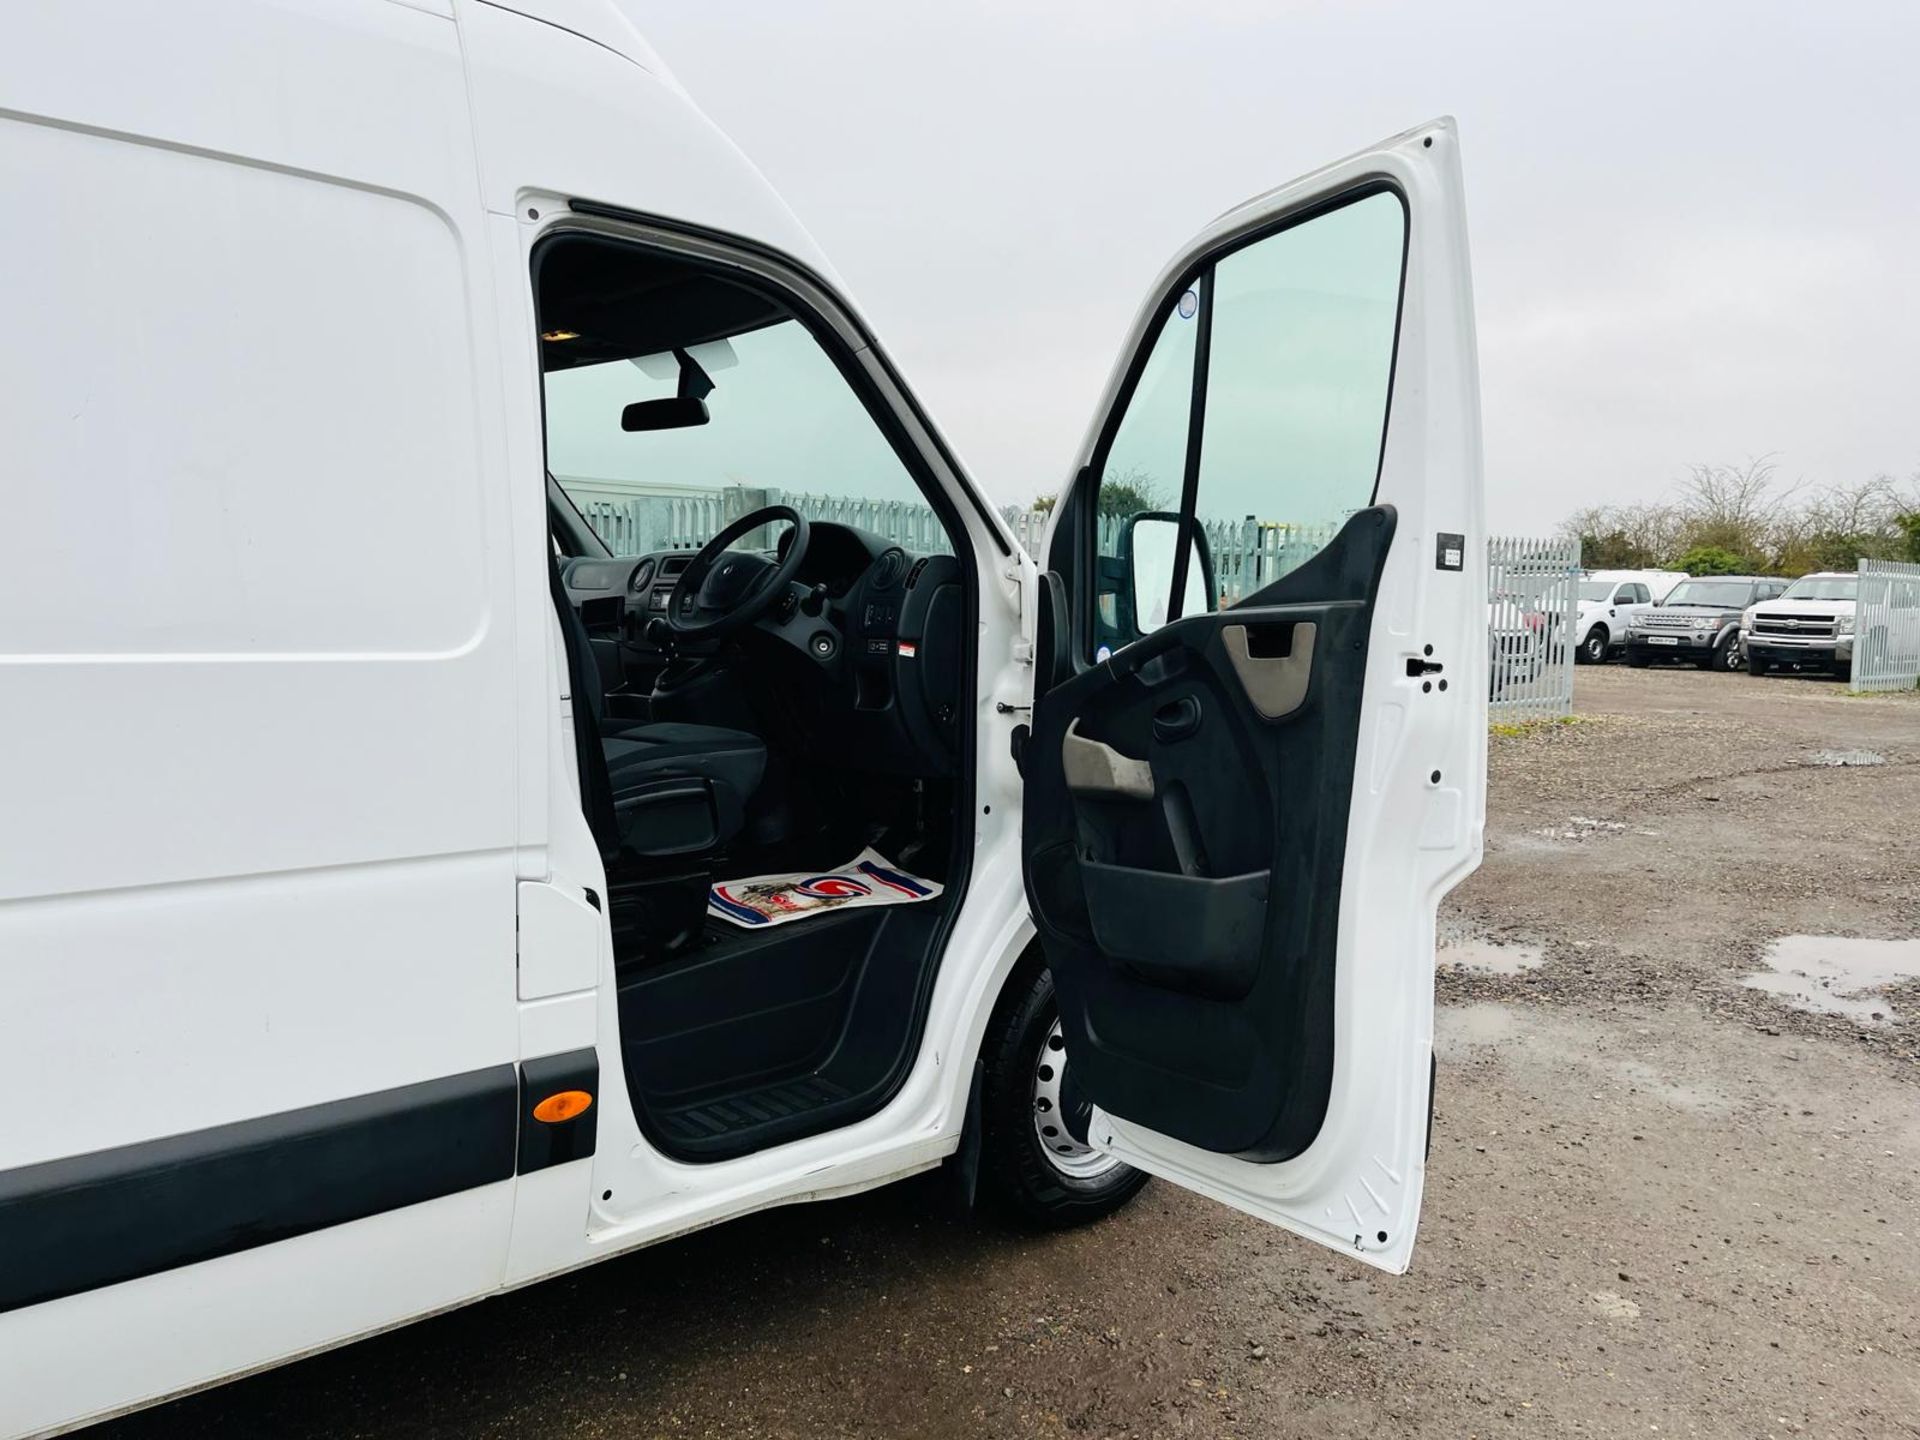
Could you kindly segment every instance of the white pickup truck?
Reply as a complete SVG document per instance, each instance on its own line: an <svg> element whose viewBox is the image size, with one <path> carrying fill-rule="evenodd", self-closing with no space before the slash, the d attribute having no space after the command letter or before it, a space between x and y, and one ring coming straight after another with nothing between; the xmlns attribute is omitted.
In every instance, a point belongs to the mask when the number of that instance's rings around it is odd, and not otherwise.
<svg viewBox="0 0 1920 1440"><path fill-rule="evenodd" d="M1742 648L1750 675L1763 676L1777 668L1814 666L1845 678L1851 675L1854 651L1859 575L1848 572L1820 572L1799 577L1777 598L1751 606L1741 616L1740 629Z"/></svg>
<svg viewBox="0 0 1920 1440"><path fill-rule="evenodd" d="M1624 648L1629 614L1633 606L1660 603L1681 582L1689 578L1686 572L1654 570L1597 570L1585 572L1578 583L1575 662L1599 665Z"/></svg>

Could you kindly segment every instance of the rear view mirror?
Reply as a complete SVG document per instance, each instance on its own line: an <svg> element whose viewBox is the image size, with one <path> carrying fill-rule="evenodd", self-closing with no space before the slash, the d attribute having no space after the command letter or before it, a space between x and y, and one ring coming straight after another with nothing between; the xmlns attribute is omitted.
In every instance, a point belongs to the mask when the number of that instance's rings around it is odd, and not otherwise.
<svg viewBox="0 0 1920 1440"><path fill-rule="evenodd" d="M1133 628L1138 635L1149 634L1167 623L1179 535L1183 527L1182 516L1165 512L1145 512L1129 518L1122 538L1121 553L1128 571ZM1192 538L1180 614L1189 615L1216 610L1216 592L1210 553L1203 531L1190 520L1184 524Z"/></svg>
<svg viewBox="0 0 1920 1440"><path fill-rule="evenodd" d="M705 399L682 395L630 403L622 410L621 429L627 432L655 431L704 425L710 420Z"/></svg>
<svg viewBox="0 0 1920 1440"><path fill-rule="evenodd" d="M716 387L700 362L686 348L671 351L675 363L677 378L677 394L673 397L630 403L622 411L622 429L628 432L653 431L704 425L710 421L706 398ZM736 362L731 346L724 346L724 360L728 365ZM635 362L644 372L648 367L637 358Z"/></svg>

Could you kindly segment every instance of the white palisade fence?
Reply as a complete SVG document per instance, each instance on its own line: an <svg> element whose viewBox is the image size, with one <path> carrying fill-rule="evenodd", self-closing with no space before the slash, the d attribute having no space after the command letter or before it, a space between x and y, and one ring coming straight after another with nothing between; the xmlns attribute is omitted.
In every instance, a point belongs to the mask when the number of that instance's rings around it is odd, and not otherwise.
<svg viewBox="0 0 1920 1440"><path fill-rule="evenodd" d="M1571 713L1579 567L1578 543L1573 541L1501 536L1488 538L1489 660L1488 690L1490 715L1504 723L1557 718Z"/></svg>
<svg viewBox="0 0 1920 1440"><path fill-rule="evenodd" d="M1503 721L1555 718L1571 712L1578 562L1577 547L1568 541L1494 536L1488 542L1490 673L1487 680L1491 714ZM812 520L839 522L876 533L916 553L945 552L951 548L937 513L924 504L789 492L770 487L735 486L708 494L581 499L581 513L614 553L628 555L697 547L736 517L767 505L787 504ZM1307 526L1248 518L1203 521L1222 603L1232 604L1297 567L1327 544L1338 525ZM1037 557L1050 515L1024 507L1007 507L1001 512L1020 544ZM1098 522L1101 553L1116 554L1124 517L1103 516ZM1910 641L1898 641L1887 653L1912 657L1917 647ZM1919 613L1908 598L1897 618L1908 626ZM1911 595L1911 582L1902 590L1885 581L1889 593ZM1920 574L1920 566L1893 566L1897 570ZM1866 585L1863 561L1863 638Z"/></svg>
<svg viewBox="0 0 1920 1440"><path fill-rule="evenodd" d="M1858 563L1859 586L1855 620L1855 642L1851 686L1860 691L1912 690L1920 683L1920 564L1862 559Z"/></svg>

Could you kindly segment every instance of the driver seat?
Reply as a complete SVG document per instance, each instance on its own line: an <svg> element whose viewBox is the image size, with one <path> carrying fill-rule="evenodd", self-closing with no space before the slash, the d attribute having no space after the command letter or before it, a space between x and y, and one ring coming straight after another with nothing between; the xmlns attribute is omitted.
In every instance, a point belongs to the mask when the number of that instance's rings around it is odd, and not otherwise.
<svg viewBox="0 0 1920 1440"><path fill-rule="evenodd" d="M688 855L716 850L741 831L749 804L765 774L768 756L764 742L749 732L681 722L647 722L616 729L601 739L616 823L623 848L648 856Z"/></svg>
<svg viewBox="0 0 1920 1440"><path fill-rule="evenodd" d="M759 737L748 732L681 722L630 722L607 718L601 678L580 616L567 599L555 569L553 584L576 691L576 738L585 754L598 747L607 789L599 794L583 764L582 783L588 797L588 816L603 855L610 859L621 852L650 857L691 856L714 852L738 834L767 767L767 749Z"/></svg>

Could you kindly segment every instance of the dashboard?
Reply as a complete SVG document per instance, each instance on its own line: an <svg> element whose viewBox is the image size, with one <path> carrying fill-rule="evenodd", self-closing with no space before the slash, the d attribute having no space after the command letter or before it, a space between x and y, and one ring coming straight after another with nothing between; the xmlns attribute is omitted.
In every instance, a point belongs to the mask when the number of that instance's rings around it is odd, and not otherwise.
<svg viewBox="0 0 1920 1440"><path fill-rule="evenodd" d="M748 696L755 715L779 715L794 729L791 742L855 768L930 775L952 774L963 677L970 672L963 649L965 596L959 563L950 554L915 555L877 535L837 523L815 521L797 577L765 616L720 644L712 662L727 669ZM579 557L561 562L565 589L586 627L608 689L642 696L652 691L668 655L646 637L647 621L665 613L673 587L694 553L683 549L629 557ZM784 557L790 529L772 554Z"/></svg>

